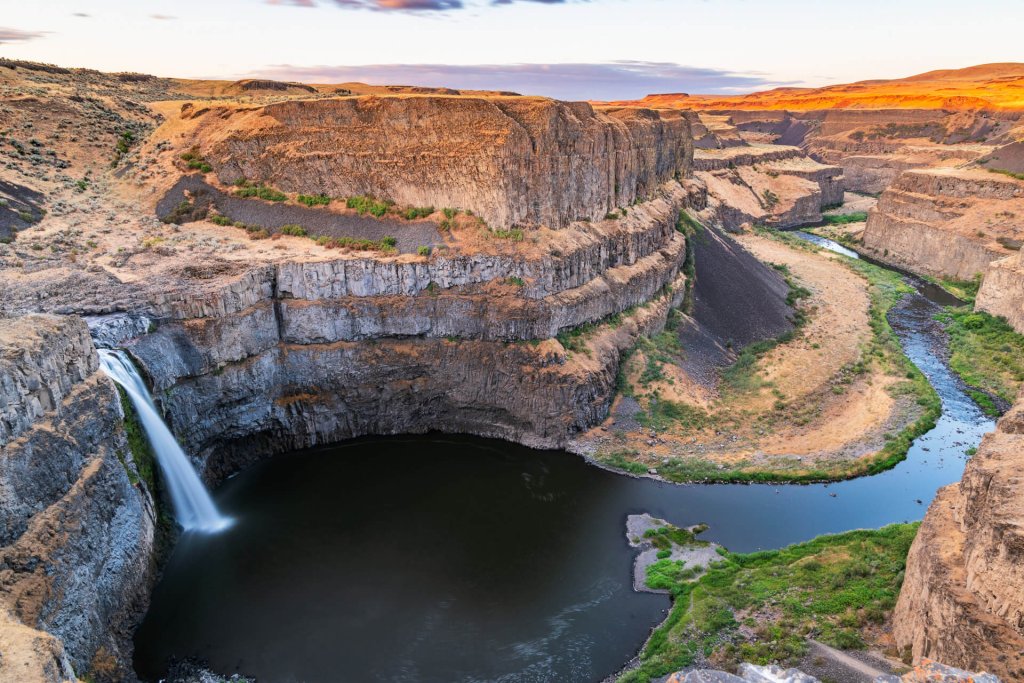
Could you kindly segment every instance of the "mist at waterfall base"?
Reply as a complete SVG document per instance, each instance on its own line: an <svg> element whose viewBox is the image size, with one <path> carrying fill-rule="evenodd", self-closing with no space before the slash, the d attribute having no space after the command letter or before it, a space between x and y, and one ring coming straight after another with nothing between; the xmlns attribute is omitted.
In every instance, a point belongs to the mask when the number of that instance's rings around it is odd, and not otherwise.
<svg viewBox="0 0 1024 683"><path fill-rule="evenodd" d="M132 362L123 351L99 349L101 369L125 391L134 407L140 423L153 450L171 498L177 520L185 530L211 533L223 530L231 524L231 520L219 513L209 493L178 443L157 411L145 383Z"/></svg>

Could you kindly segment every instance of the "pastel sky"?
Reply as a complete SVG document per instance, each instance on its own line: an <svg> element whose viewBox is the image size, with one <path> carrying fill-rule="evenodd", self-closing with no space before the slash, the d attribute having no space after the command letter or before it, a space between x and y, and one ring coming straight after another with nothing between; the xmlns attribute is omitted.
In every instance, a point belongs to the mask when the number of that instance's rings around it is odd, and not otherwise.
<svg viewBox="0 0 1024 683"><path fill-rule="evenodd" d="M171 76L237 79L256 75L316 82L362 81L508 90L573 99L625 99L653 92L736 93L783 85L820 85L866 79L900 77L929 70L1003 61L1024 61L1019 33L1024 21L1022 0L770 0L0 0L0 56L115 71L135 71Z"/></svg>

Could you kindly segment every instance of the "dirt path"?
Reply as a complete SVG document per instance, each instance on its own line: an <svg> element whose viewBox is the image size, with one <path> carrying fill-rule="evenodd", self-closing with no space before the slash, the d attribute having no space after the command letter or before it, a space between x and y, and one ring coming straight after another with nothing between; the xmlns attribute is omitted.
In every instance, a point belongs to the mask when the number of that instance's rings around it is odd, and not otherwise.
<svg viewBox="0 0 1024 683"><path fill-rule="evenodd" d="M838 674L843 677L835 679L845 681L871 683L879 676L884 676L890 673L827 645L812 639L808 641L811 647L810 657L820 657L833 664L832 668L825 664L822 668L830 669L832 679ZM837 666L846 672L846 677L833 669Z"/></svg>

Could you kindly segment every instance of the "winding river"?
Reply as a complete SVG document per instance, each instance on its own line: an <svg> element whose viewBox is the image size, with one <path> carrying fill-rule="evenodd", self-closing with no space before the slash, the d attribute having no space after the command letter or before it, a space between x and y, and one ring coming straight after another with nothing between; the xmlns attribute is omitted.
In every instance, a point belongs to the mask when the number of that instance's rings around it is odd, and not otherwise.
<svg viewBox="0 0 1024 683"><path fill-rule="evenodd" d="M890 312L890 320L911 359L925 373L943 400L943 414L935 428L914 443L905 461L883 474L840 483L813 485L677 485L622 476L591 466L576 456L477 438L435 435L365 439L273 457L227 481L215 493L216 503L236 524L217 536L185 534L173 551L136 639L136 670L145 680L158 680L173 657L196 658L223 675L239 671L272 682L379 681L599 681L616 671L635 654L670 605L665 596L633 593L631 583L632 553L624 537L625 516L644 511L682 525L709 523L705 537L737 551L775 548L822 534L921 519L937 489L960 479L967 453L993 425L969 399L943 359L944 336L932 317L949 299L940 291L918 282L918 290ZM840 251L840 245L814 238L821 245Z"/></svg>

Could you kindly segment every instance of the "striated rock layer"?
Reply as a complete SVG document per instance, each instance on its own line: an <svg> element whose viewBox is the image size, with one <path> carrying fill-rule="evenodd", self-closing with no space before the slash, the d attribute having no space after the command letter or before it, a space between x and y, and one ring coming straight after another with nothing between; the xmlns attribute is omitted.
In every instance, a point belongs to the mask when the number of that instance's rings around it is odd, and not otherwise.
<svg viewBox="0 0 1024 683"><path fill-rule="evenodd" d="M1024 333L1024 251L991 263L986 271L976 299L976 309L986 311L993 315L1002 316L1019 332Z"/></svg>
<svg viewBox="0 0 1024 683"><path fill-rule="evenodd" d="M977 170L955 169L907 170L882 195L876 208L869 217L863 236L863 248L875 258L917 273L960 280L969 280L985 272L991 262L1012 255L1024 239L1024 182L1003 175Z"/></svg>
<svg viewBox="0 0 1024 683"><path fill-rule="evenodd" d="M536 224L559 228L573 221L598 219L616 208L647 198L661 183L688 175L692 151L687 114L630 108L593 108L590 104L517 97L369 96L335 99L288 101L255 108L221 105L198 109L186 104L176 125L192 126L189 145L195 142L222 182L230 183L241 177L266 182L287 192L324 193L334 196L372 195L410 206L446 206L475 211L494 227Z"/></svg>
<svg viewBox="0 0 1024 683"><path fill-rule="evenodd" d="M151 496L141 485L125 438L120 403L114 385L98 369L98 360L83 320L77 318L36 315L0 320L0 402L22 419L4 419L5 431L0 434L0 647L0 681L63 681L96 669L113 680L129 674L131 631L146 599L152 577L151 556L154 534L154 510Z"/></svg>
<svg viewBox="0 0 1024 683"><path fill-rule="evenodd" d="M287 262L253 268L239 277L201 292L191 287L154 296L150 312L159 319L156 330L127 344L152 381L155 394L187 451L196 455L210 479L217 479L266 454L367 434L414 433L436 429L505 438L536 446L563 446L571 435L605 418L621 353L635 343L637 335L657 331L684 293L685 279L680 272L686 256L686 239L675 227L679 212L689 197L686 188L674 182L659 188L660 197L630 210L629 218L605 223L547 253L437 257L424 262L347 259L311 263ZM598 323L586 336L586 349L568 350L552 337L567 330Z"/></svg>
<svg viewBox="0 0 1024 683"><path fill-rule="evenodd" d="M1024 497L1020 496L1024 466L1024 393L1013 409L999 421L997 430L985 436L979 448L967 466L961 482L941 490L930 507L909 553L906 576L894 614L894 637L899 648L910 651L915 661L925 657L969 669L983 669L1009 681L1024 680Z"/></svg>
<svg viewBox="0 0 1024 683"><path fill-rule="evenodd" d="M780 228L787 228L821 221L823 208L843 203L844 194L843 170L839 167L823 165L809 158L797 147L778 145L755 144L742 146L733 145L719 149L697 149L694 159L694 179L706 188L707 202L700 214L702 218L728 230L734 230L746 223L758 223Z"/></svg>

